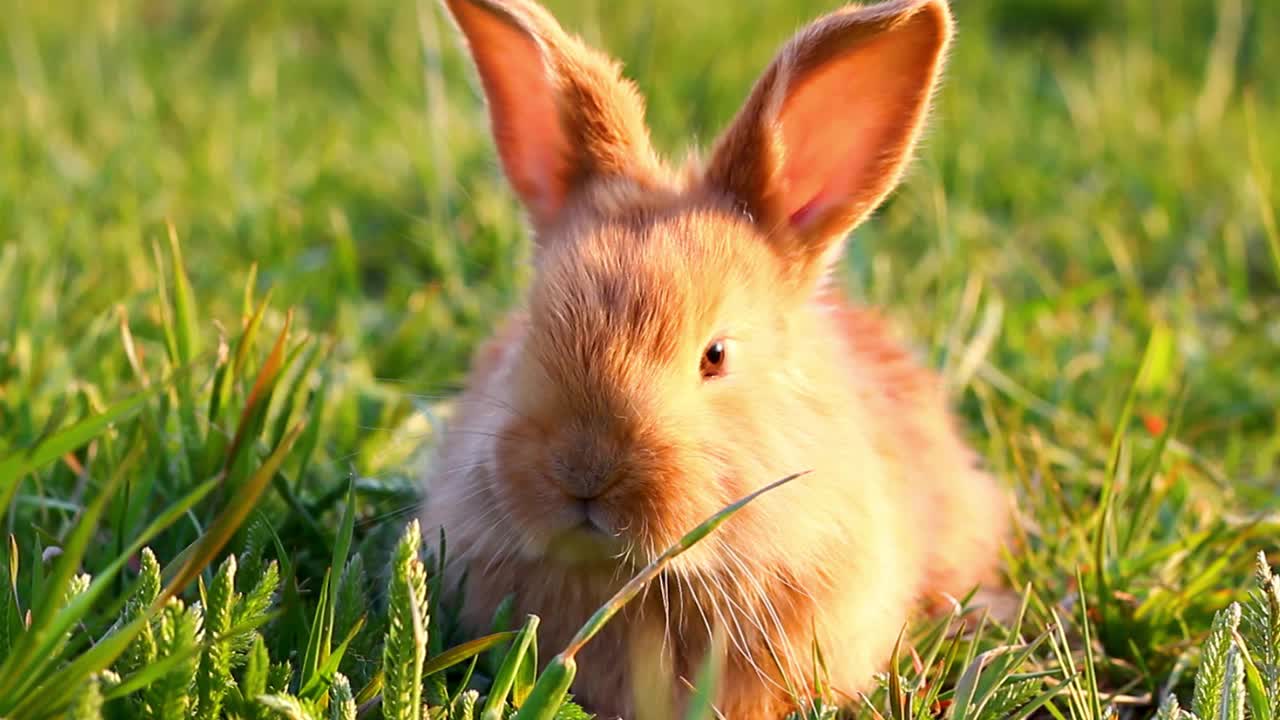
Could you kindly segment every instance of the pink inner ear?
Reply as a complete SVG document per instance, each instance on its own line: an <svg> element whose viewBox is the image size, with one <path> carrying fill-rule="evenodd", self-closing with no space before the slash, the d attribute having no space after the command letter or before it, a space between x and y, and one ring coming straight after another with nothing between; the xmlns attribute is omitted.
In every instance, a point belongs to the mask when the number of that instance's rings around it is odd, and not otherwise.
<svg viewBox="0 0 1280 720"><path fill-rule="evenodd" d="M816 215L818 210L823 207L822 198L816 196L794 211L791 212L788 219L792 227L801 228L808 227Z"/></svg>
<svg viewBox="0 0 1280 720"><path fill-rule="evenodd" d="M566 191L566 138L551 89L530 90L538 86L549 87L545 67L540 63L522 63L506 57L501 61L511 66L501 73L501 82L507 86L501 93L492 94L490 113L497 147L510 183L534 215L542 222L549 222L560 210ZM513 95L525 94L517 106L505 99Z"/></svg>
<svg viewBox="0 0 1280 720"><path fill-rule="evenodd" d="M559 211L566 195L568 144L556 102L557 89L542 49L528 31L515 25L511 20L467 2L455 2L452 6L471 48L488 101L491 126L500 158L511 185L539 224L549 223Z"/></svg>
<svg viewBox="0 0 1280 720"><path fill-rule="evenodd" d="M829 223L851 223L874 207L892 187L910 149L925 102L938 44L937 35L907 31L905 27L853 40L852 46L814 67L797 69L776 119L785 151L780 186L782 209L794 228L808 230Z"/></svg>

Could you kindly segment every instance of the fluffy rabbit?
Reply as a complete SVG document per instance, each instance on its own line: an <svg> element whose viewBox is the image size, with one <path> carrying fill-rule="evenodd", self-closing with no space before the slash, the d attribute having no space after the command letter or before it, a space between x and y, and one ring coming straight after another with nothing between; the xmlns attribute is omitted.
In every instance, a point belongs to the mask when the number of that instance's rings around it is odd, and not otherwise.
<svg viewBox="0 0 1280 720"><path fill-rule="evenodd" d="M536 275L524 306L480 352L425 489L425 529L445 528L453 579L468 578L463 621L484 632L498 602L514 593L519 611L541 615L540 657L549 658L625 579L694 525L748 492L793 472L812 472L755 502L682 558L584 650L574 693L587 708L608 717L633 715L640 704L681 703L718 629L728 640L718 710L732 720L777 720L823 685L846 699L869 687L914 608L948 594L961 595L992 575L1008 512L1004 498L960 438L937 377L915 364L873 313L848 305L826 280L845 237L896 185L921 130L952 31L944 0L904 0L839 10L807 26L780 51L708 157L672 170L651 148L640 96L612 61L567 33L532 0L445 0L480 73L500 162L534 226ZM815 665L815 642L823 654L826 676Z"/></svg>

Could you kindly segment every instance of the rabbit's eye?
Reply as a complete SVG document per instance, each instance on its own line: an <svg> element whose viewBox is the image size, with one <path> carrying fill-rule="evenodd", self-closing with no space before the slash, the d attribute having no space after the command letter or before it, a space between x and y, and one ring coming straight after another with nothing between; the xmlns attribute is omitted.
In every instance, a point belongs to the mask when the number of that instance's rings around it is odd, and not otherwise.
<svg viewBox="0 0 1280 720"><path fill-rule="evenodd" d="M719 377L725 373L726 363L726 343L722 340L716 340L708 345L701 362L701 372L704 379Z"/></svg>

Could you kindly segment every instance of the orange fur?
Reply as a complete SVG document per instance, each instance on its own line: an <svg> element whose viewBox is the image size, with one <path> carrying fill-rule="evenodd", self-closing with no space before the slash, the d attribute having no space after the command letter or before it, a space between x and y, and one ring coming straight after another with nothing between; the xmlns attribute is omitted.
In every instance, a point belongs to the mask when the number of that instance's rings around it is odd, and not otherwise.
<svg viewBox="0 0 1280 720"><path fill-rule="evenodd" d="M727 635L727 673L717 707L734 720L777 720L814 686L813 642L823 648L831 687L849 696L867 687L915 605L941 593L962 594L992 573L1006 513L1002 496L962 442L937 379L912 361L873 314L850 306L822 281L846 231L874 208L896 183L921 127L951 25L943 0L908 0L836 12L796 36L765 74L705 166L672 173L651 153L638 96L610 62L565 33L531 0L446 0L469 43L488 96L499 156L535 224L537 273L526 304L479 353L427 488L425 523L448 535L452 573L469 578L464 622L481 631L502 598L514 593L520 610L541 615L541 657L550 657L631 572L723 505L786 474L813 472L756 502L683 557L584 650L575 694L596 713L631 716L637 690L665 677L677 704L719 627ZM699 368L707 344L720 338L727 349L723 376L706 379Z"/></svg>

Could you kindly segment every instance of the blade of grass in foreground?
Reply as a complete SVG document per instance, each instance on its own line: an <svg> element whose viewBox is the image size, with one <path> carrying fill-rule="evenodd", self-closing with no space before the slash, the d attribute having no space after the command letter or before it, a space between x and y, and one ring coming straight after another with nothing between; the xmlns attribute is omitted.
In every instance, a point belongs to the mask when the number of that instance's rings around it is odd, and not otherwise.
<svg viewBox="0 0 1280 720"><path fill-rule="evenodd" d="M1251 720L1272 720L1273 714L1265 683L1261 673L1248 648L1249 645L1237 630L1233 630L1232 634L1235 645L1240 654L1244 672L1244 683L1246 690Z"/></svg>
<svg viewBox="0 0 1280 720"><path fill-rule="evenodd" d="M630 580L584 624L565 649L551 660L525 703L514 716L515 720L551 720L564 701L577 669L575 656L609 621L674 559L702 540L745 506L759 497L809 473L805 470L780 479L744 497L723 509L687 533Z"/></svg>
<svg viewBox="0 0 1280 720"><path fill-rule="evenodd" d="M348 648L365 624L366 618L362 616L351 627L344 638L313 672L308 681L300 688L298 695L304 699L313 700L319 700L321 696L328 692L338 672L340 664Z"/></svg>
<svg viewBox="0 0 1280 720"><path fill-rule="evenodd" d="M31 717L45 698L68 697L72 690L91 675L107 668L124 651L145 625L151 621L150 615L144 614L117 631L109 635L55 674L45 683L22 699L15 698L11 701L6 701L5 707L0 708L0 712L8 713L5 717ZM8 707L19 702L16 708Z"/></svg>
<svg viewBox="0 0 1280 720"><path fill-rule="evenodd" d="M238 425L226 455L223 470L227 475L229 482L235 482L239 477L236 471L240 462L248 453L252 437L256 437L264 419L270 394L274 387L285 358L287 344L294 312L290 309L286 314L284 324L267 358L256 377L243 407Z"/></svg>
<svg viewBox="0 0 1280 720"><path fill-rule="evenodd" d="M0 683L0 690L10 690L11 681L18 678L18 673L12 672L32 657L40 658L42 654L51 654L57 639L66 629L56 627L53 622L57 614L63 609L58 601L65 596L97 529L99 520L133 460L139 457L144 446L139 443L111 475L81 515L63 544L62 552L57 559L52 572L42 588L42 595L34 599L33 607L35 612L30 625L18 644L0 668L6 680ZM35 679L27 674L27 683Z"/></svg>
<svg viewBox="0 0 1280 720"><path fill-rule="evenodd" d="M456 646L426 661L423 666L423 678L431 676L513 640L517 637L519 631L501 631ZM384 669L379 669L356 695L357 705L365 705L374 699L381 690L384 677Z"/></svg>
<svg viewBox="0 0 1280 720"><path fill-rule="evenodd" d="M331 568L325 572L306 645L302 666L300 670L300 687L311 687L315 674L323 663L329 649L325 646L327 634L331 622L334 599L331 594L331 577L335 574Z"/></svg>
<svg viewBox="0 0 1280 720"><path fill-rule="evenodd" d="M463 643L429 659L423 665L423 676L428 677L469 659L505 642L512 640L517 636L518 631L502 631Z"/></svg>
<svg viewBox="0 0 1280 720"><path fill-rule="evenodd" d="M714 704L718 691L719 682L723 672L727 636L721 626L717 626L713 635L710 649L699 672L695 685L696 689L685 715L685 720L711 720L717 716Z"/></svg>
<svg viewBox="0 0 1280 720"><path fill-rule="evenodd" d="M510 693L521 665L526 659L528 646L535 641L539 618L535 615L530 615L507 654L491 686L485 708L480 716L481 720L501 720Z"/></svg>
<svg viewBox="0 0 1280 720"><path fill-rule="evenodd" d="M98 436L111 424L127 418L139 411L154 394L166 388L179 376L189 371L186 367L175 372L165 381L118 402L99 414L82 420L60 432L50 436L31 448L19 451L0 461L0 508L7 508L20 479L28 473L84 445Z"/></svg>
<svg viewBox="0 0 1280 720"><path fill-rule="evenodd" d="M255 506L258 499L283 462L293 443L304 426L300 424L293 428L285 438L234 497L233 501L218 515L197 544L189 557L158 596L154 607L160 607L172 596L179 592L209 563L229 540Z"/></svg>
<svg viewBox="0 0 1280 720"><path fill-rule="evenodd" d="M158 243L155 247L162 315L171 360L174 366L188 367L198 353L199 335L195 320L195 302L185 267L176 229L171 222L167 222L169 252L174 296L169 298L163 278L164 272L163 254ZM177 409L183 445L187 450L179 460L178 467L188 485L199 468L191 467L191 459L195 457L195 450L202 445L196 414L195 389L188 374L178 379L176 386L178 401Z"/></svg>
<svg viewBox="0 0 1280 720"><path fill-rule="evenodd" d="M72 580L78 570L98 528L98 524L116 490L142 454L146 446L142 443L137 443L108 477L93 499L81 514L75 525L62 544L62 552L57 559L43 589L43 596L35 599L36 614L32 629L44 627L56 611L58 599L65 596Z"/></svg>
<svg viewBox="0 0 1280 720"><path fill-rule="evenodd" d="M181 591L218 553L251 511L270 480L278 470L293 443L301 432L303 425L296 425L235 497L235 501L229 505L220 513L204 535L191 549L190 553L177 572L158 596L149 613L144 614L139 620L146 620L172 596ZM93 673L105 668L119 655L142 627L136 620L110 636L54 676L45 687L56 687L60 692L74 686L81 679L67 673ZM33 698L44 693L44 689L38 688L38 692L26 695L19 709L33 702ZM1 699L9 705L18 702L19 698Z"/></svg>
<svg viewBox="0 0 1280 720"><path fill-rule="evenodd" d="M749 503L761 496L809 473L808 471L793 474L776 481L746 496L725 508L687 533L635 576L587 621L563 651L561 655L575 655L615 615L646 585L654 579L670 561L682 554L707 536Z"/></svg>
<svg viewBox="0 0 1280 720"><path fill-rule="evenodd" d="M912 700L904 694L901 672L901 652L903 640L908 628L904 627L899 633L891 655L888 676L888 695L890 716L896 720L907 720L910 716L909 708Z"/></svg>
<svg viewBox="0 0 1280 720"><path fill-rule="evenodd" d="M57 658L50 655L47 651L62 634L66 632L94 608L97 598L102 594L125 565L146 543L175 522L216 487L218 480L215 478L195 488L160 515L101 573L95 577L87 590L77 596L59 612L42 634L43 638L33 651L26 653L13 652L6 660L6 668L0 672L0 676L8 678L21 674L31 681L41 679ZM25 695L29 683L19 687L18 695ZM29 665L24 656L35 659L35 665Z"/></svg>
<svg viewBox="0 0 1280 720"><path fill-rule="evenodd" d="M520 662L512 688L512 703L514 707L518 708L526 701L536 683L538 666L537 649L537 642L535 640L528 643L524 657Z"/></svg>
<svg viewBox="0 0 1280 720"><path fill-rule="evenodd" d="M354 532L354 519L356 502L355 481L351 478L348 484L347 500L334 548L327 592L324 617L319 619L323 621L322 630L316 634L317 642L315 656L309 652L304 666L308 673L312 673L327 661L329 656L336 615L336 606L342 572L345 567ZM305 672L302 681L304 686L310 678Z"/></svg>
<svg viewBox="0 0 1280 720"><path fill-rule="evenodd" d="M224 643L233 638L244 635L262 626L277 617L277 613L267 613L260 617L256 617L231 628L217 637L208 637L195 644L180 650L174 654L166 656L148 665L127 678L104 694L106 700L121 698L146 687L162 677L175 667L194 656L219 643Z"/></svg>
<svg viewBox="0 0 1280 720"><path fill-rule="evenodd" d="M1034 640L1022 646L1001 646L982 653L964 670L955 688L953 709L954 717L982 717L987 704L1011 675L1028 660L1041 644L1050 638L1052 629L1046 631ZM992 669L992 674L984 678L984 671Z"/></svg>

